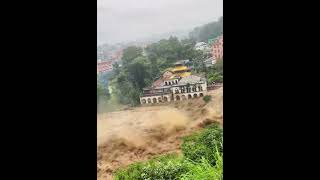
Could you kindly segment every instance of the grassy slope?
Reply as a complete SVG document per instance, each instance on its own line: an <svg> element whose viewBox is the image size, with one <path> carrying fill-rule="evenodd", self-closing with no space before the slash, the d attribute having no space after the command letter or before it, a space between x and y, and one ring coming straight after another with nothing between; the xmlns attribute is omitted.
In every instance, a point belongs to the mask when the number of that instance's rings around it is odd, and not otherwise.
<svg viewBox="0 0 320 180"><path fill-rule="evenodd" d="M220 180L223 176L223 165L222 161L223 157L222 142L222 129L216 125L212 125L198 133L196 133L190 136L185 137L182 146L183 155L172 154L162 155L147 161L143 162L134 163L125 168L119 169L114 176L116 180L143 180L147 179L154 180L156 179L161 180L173 179L192 180Z"/></svg>

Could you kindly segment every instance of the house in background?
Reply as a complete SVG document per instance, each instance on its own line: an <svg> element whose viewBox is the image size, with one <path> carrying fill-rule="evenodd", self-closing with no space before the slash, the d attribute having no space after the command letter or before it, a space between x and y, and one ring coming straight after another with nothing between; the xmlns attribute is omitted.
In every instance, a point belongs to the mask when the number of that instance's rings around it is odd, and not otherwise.
<svg viewBox="0 0 320 180"><path fill-rule="evenodd" d="M113 67L113 62L111 61L104 61L98 60L97 63L97 74L99 74L105 72L112 71Z"/></svg>
<svg viewBox="0 0 320 180"><path fill-rule="evenodd" d="M216 63L216 61L213 57L209 57L211 58L208 58L204 60L203 61L206 67L209 67Z"/></svg>
<svg viewBox="0 0 320 180"><path fill-rule="evenodd" d="M217 60L223 58L223 34L221 35L215 39L215 40L212 45L212 54L213 60Z"/></svg>
<svg viewBox="0 0 320 180"><path fill-rule="evenodd" d="M207 43L203 42L199 42L195 45L195 49L198 50L204 51L208 49L210 49Z"/></svg>

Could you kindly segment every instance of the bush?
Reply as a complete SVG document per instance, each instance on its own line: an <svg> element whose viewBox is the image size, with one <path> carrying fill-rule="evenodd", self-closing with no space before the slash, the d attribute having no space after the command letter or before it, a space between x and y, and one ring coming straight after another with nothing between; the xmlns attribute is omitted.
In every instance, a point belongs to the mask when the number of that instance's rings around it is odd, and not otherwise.
<svg viewBox="0 0 320 180"><path fill-rule="evenodd" d="M222 128L216 124L212 124L205 129L203 131L184 138L181 148L184 156L179 156L175 154L162 155L145 162L140 162L129 165L128 167L117 170L114 175L115 180L178 180L222 180L223 176L222 151Z"/></svg>
<svg viewBox="0 0 320 180"><path fill-rule="evenodd" d="M130 165L126 168L124 169L120 169L115 172L115 180L136 180L141 179L141 172L144 165L143 164L138 162L139 163L134 163Z"/></svg>
<svg viewBox="0 0 320 180"><path fill-rule="evenodd" d="M215 166L211 166L211 164L204 158L202 158L200 163L191 163L190 161L186 161L185 163L187 167L188 171L188 172L182 175L180 179L183 180L222 180L223 178L223 164L222 157L220 153L216 153L216 159L217 165Z"/></svg>
<svg viewBox="0 0 320 180"><path fill-rule="evenodd" d="M118 170L115 174L115 179L118 180L179 180L222 180L223 168L222 159L222 155L217 151L214 157L216 158L216 166L212 166L207 159L202 157L199 163L195 163L191 161L175 155L166 155L159 158L150 160L144 163L135 163L126 167L128 168Z"/></svg>
<svg viewBox="0 0 320 180"><path fill-rule="evenodd" d="M199 133L188 136L184 138L181 147L183 154L186 158L194 162L200 163L202 158L203 158L207 159L210 164L214 166L215 166L216 162L215 154L218 152L221 153L223 152L222 143L223 132L221 126L220 128L217 124L213 124L209 126L206 129Z"/></svg>
<svg viewBox="0 0 320 180"><path fill-rule="evenodd" d="M170 154L168 155L160 156L143 163L135 163L131 165L124 169L119 169L115 174L115 179L118 180L174 180L179 179L179 177L183 174L187 172L187 168L183 163L183 159L175 154Z"/></svg>
<svg viewBox="0 0 320 180"><path fill-rule="evenodd" d="M208 83L211 84L214 82L218 83L222 83L223 81L223 75L219 73L215 73L217 72L213 73L212 73L208 75Z"/></svg>
<svg viewBox="0 0 320 180"><path fill-rule="evenodd" d="M212 96L208 95L207 95L203 97L203 99L207 104L210 100L211 102Z"/></svg>

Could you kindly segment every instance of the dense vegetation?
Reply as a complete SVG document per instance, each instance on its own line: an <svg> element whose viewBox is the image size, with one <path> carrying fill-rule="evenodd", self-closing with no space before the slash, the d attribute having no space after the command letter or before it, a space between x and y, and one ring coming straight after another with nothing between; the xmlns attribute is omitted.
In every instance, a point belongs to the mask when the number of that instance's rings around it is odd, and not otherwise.
<svg viewBox="0 0 320 180"><path fill-rule="evenodd" d="M194 47L197 41L201 41L216 37L222 33L223 17L221 17L218 22L214 22L194 29L190 34L190 39L179 40L177 37L171 37L168 39L164 39L152 44L145 49L134 46L130 46L123 50L122 67L115 63L114 67L113 74L101 75L98 81L100 84L101 89L98 89L97 99L110 99L110 96L104 91L108 91L108 85L111 87L114 101L120 104L134 106L139 104L139 97L143 88L152 84L152 82L159 78L165 69L172 66L177 60L189 59L192 63L194 73L200 75L204 75L208 80L209 85L214 82L219 83L223 82L223 67L222 60L212 67L206 67L203 60L208 58L208 54L195 50Z"/></svg>
<svg viewBox="0 0 320 180"><path fill-rule="evenodd" d="M110 98L110 93L109 93L107 88L103 87L103 85L102 84L98 82L97 85L97 104L98 106L107 102ZM99 109L98 110L99 112Z"/></svg>
<svg viewBox="0 0 320 180"><path fill-rule="evenodd" d="M143 49L138 47L132 46L124 49L122 60L122 66L115 65L113 77L112 75L110 84L114 87L114 92L118 97L120 104L129 104L133 106L139 104L139 96L145 86L150 86L152 82L159 78L161 74L166 68L170 67L178 60L186 59L193 60L198 60L203 58L203 54L199 51L194 50L195 41L188 39L179 41L176 37L171 37L168 39L164 39L152 44L145 49L145 55L143 55Z"/></svg>
<svg viewBox="0 0 320 180"><path fill-rule="evenodd" d="M223 17L220 17L218 21L216 22L212 22L202 26L194 28L194 30L193 31L189 33L189 37L196 40L196 41L200 42L204 41L205 42L209 39L215 38L223 33Z"/></svg>
<svg viewBox="0 0 320 180"><path fill-rule="evenodd" d="M211 68L210 67L207 71L208 84L211 84L215 82L216 83L222 83L223 81L223 59L219 59L221 60L218 60L216 64L214 64Z"/></svg>
<svg viewBox="0 0 320 180"><path fill-rule="evenodd" d="M125 168L117 170L114 175L116 180L188 180L223 180L223 144L223 139L222 141L223 132L222 128L215 124L203 130L203 131L184 138L181 147L183 155L171 154L160 156L145 162L139 162L132 164Z"/></svg>
<svg viewBox="0 0 320 180"><path fill-rule="evenodd" d="M203 97L203 99L207 104L210 100L211 102L212 96L211 95L207 95Z"/></svg>

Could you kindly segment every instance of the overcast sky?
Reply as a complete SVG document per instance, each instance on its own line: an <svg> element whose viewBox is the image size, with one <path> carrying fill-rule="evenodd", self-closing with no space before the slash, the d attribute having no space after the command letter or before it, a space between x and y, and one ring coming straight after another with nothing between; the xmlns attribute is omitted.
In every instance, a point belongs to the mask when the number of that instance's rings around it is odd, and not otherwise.
<svg viewBox="0 0 320 180"><path fill-rule="evenodd" d="M180 30L189 29L212 21L216 21L219 17L223 15L223 0L97 0L98 6L97 22L98 34L97 40L98 44L105 43L112 43L135 40L140 38L149 37L153 34L165 33Z"/></svg>

